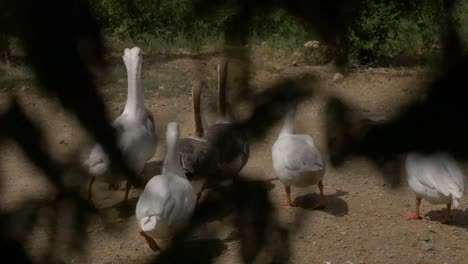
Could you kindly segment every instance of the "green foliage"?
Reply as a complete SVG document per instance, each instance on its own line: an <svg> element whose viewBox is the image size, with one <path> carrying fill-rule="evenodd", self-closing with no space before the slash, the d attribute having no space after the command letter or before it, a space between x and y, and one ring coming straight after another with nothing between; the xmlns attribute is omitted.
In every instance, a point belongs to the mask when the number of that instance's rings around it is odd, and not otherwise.
<svg viewBox="0 0 468 264"><path fill-rule="evenodd" d="M223 38L223 30L225 24L235 12L235 7L229 6L219 9L208 17L204 18L196 18L193 13L192 0L136 0L132 1L94 0L93 8L107 35L124 41L129 40L157 50L168 50L172 47L178 47L191 48L194 44L209 43L216 43ZM362 0L360 13L348 25L348 40L350 44L350 59L358 63L365 63L384 58L395 58L401 56L413 56L427 53L433 46L439 42L440 34L440 13L443 8L443 0L414 1ZM279 9L271 12L260 11L255 15L251 29L251 43L266 43L271 46L287 49L298 49L304 52L309 59L316 63L327 62L328 55L326 47L322 46L318 49L304 49L303 44L309 40L317 39L310 32L306 32L301 24L293 17L284 10ZM467 23L468 0L462 0L457 11L461 26Z"/></svg>
<svg viewBox="0 0 468 264"><path fill-rule="evenodd" d="M440 34L439 21L438 13L444 8L440 0L401 4L397 2L380 0L362 0L363 10L354 22L350 28L348 37L351 45L351 56L360 62L367 61L373 61L380 58L393 58L399 56L421 54L424 50L428 50L435 44L439 42Z"/></svg>

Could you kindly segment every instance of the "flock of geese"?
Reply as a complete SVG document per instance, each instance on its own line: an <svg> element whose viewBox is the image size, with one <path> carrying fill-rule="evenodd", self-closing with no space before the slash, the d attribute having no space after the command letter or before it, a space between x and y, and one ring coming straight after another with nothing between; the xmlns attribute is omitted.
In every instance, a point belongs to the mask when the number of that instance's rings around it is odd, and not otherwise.
<svg viewBox="0 0 468 264"><path fill-rule="evenodd" d="M140 234L153 251L161 250L154 239L168 238L188 223L199 201L202 191L208 187L203 177L199 177L202 162L211 147L215 153L207 164L203 163L203 170L224 177L220 182L228 182L241 171L248 161L250 152L247 136L240 131L229 129L235 122L227 103L226 79L228 62L224 60L217 66L218 80L218 118L215 124L209 126L204 116L201 101L203 90L207 87L205 81L195 80L192 87L195 132L193 137L180 138L180 130L177 122L171 122L167 125L166 136L166 154L161 174L153 177L148 181L136 204L135 214ZM154 156L157 146L154 117L144 104L144 94L142 84L142 57L138 46L131 49L125 49L123 57L128 77L128 95L124 111L111 123L117 132L119 147L128 163L137 175L141 175L146 163ZM297 106L297 101L289 102L281 131L272 148L272 157L273 167L278 179L283 183L286 195L284 206L296 206L291 197L291 186L302 188L315 185L319 186L320 198L314 209L324 209L326 205L322 180L325 173L325 163L311 136L304 134L296 134L294 126ZM437 153L429 155L418 153L408 153L405 164L408 183L416 195L416 212L407 214L407 219L421 219L419 209L422 198L433 204L446 204L448 210L442 222L449 223L451 204L457 207L465 191L466 180L456 161L447 153ZM109 173L110 161L100 145L95 143L84 165L90 174L87 199L92 200L92 186L96 180L108 183L110 189L118 189L123 179ZM219 133L224 133L222 144L213 144ZM127 200L131 185L126 181L124 201Z"/></svg>

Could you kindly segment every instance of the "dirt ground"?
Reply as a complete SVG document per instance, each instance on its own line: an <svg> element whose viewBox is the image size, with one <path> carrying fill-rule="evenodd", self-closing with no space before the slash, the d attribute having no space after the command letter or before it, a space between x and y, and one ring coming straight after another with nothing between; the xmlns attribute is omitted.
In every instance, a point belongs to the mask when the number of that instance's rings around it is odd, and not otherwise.
<svg viewBox="0 0 468 264"><path fill-rule="evenodd" d="M291 236L292 263L466 263L468 238L468 197L462 200L461 207L453 211L453 224L443 225L436 221L406 221L402 214L414 209L414 197L405 184L400 188L392 189L384 183L380 173L365 159L352 159L339 169L328 165L324 180L327 208L322 211L311 211L310 206L318 199L317 188L293 189L293 196L301 206L294 208L283 208L278 205L284 197L283 185L275 179L271 157L271 147L279 132L281 123L277 123L265 138L251 145L251 157L243 172L249 176L271 182L270 194L282 222L293 225L295 217L300 214L304 224ZM313 73L320 78L323 94L300 104L296 122L298 132L311 134L326 157L322 121L324 110L324 93L340 95L362 112L377 113L391 116L396 110L417 95L422 84L427 79L420 69L390 69L382 68L357 70L339 81L333 81L334 71L329 67L306 66L291 54L260 56L266 59L255 61L253 80L260 87L286 75L307 72ZM164 83L165 87L146 88L146 105L154 114L160 142L154 160L161 160L164 156L164 131L168 122L176 120L180 124L182 136L189 136L194 129L189 86L191 76L202 72L214 85L216 58L181 58L157 61L157 57L145 61L144 83L154 85L147 80ZM94 219L87 231L90 239L86 243L87 254L83 259L64 249L62 254L64 263L140 263L151 258L153 253L138 234L133 208L126 212L111 206L123 199L123 192L108 191L105 184L95 183L94 200L96 207L110 218L112 228L107 228L99 218ZM46 144L58 158L78 150L84 157L91 143L75 119L46 97L35 93L30 86L15 90L28 112L42 128L49 132ZM0 156L0 170L6 178L1 187L1 206L11 208L18 204L26 197L43 197L50 194L40 172L24 158L23 154L12 144L6 144ZM222 246L222 252L216 259L216 263L240 263L238 240L228 238L232 234L231 219L227 217L207 221L200 232L200 237L207 236L217 239ZM31 236L28 247L34 255L41 256L48 241L48 230L43 226L37 226ZM106 101L114 117L124 108L126 92L121 87L119 96L109 96ZM444 206L433 206L423 202L423 214L442 217ZM130 202L134 206L141 189L132 189ZM171 89L180 89L177 96L164 92ZM208 100L214 100L214 86L208 93ZM118 81L125 88L125 75ZM169 241L158 241L163 249ZM5 91L0 102L4 107ZM171 84L170 79L179 79Z"/></svg>

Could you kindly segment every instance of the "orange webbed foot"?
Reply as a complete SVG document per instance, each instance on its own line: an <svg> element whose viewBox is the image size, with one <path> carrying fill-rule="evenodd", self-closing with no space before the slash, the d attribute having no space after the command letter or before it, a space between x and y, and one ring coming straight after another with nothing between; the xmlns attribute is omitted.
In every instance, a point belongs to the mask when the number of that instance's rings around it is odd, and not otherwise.
<svg viewBox="0 0 468 264"><path fill-rule="evenodd" d="M325 203L321 202L320 202L311 209L316 210L322 210L326 208L326 207Z"/></svg>
<svg viewBox="0 0 468 264"><path fill-rule="evenodd" d="M285 201L284 203L283 201L280 205L285 207L289 206L291 207L295 207L296 205L296 203L292 201Z"/></svg>
<svg viewBox="0 0 468 264"><path fill-rule="evenodd" d="M110 183L108 186L109 190L119 190L120 187L120 183Z"/></svg>
<svg viewBox="0 0 468 264"><path fill-rule="evenodd" d="M450 224L451 220L451 218L449 217L431 217L431 221L438 221L442 224Z"/></svg>
<svg viewBox="0 0 468 264"><path fill-rule="evenodd" d="M160 248L157 244L155 240L142 231L139 232L140 236L144 237L149 247L155 252L160 252Z"/></svg>
<svg viewBox="0 0 468 264"><path fill-rule="evenodd" d="M406 215L405 213L405 218L408 220L421 220L422 218L422 217L415 213L407 213Z"/></svg>

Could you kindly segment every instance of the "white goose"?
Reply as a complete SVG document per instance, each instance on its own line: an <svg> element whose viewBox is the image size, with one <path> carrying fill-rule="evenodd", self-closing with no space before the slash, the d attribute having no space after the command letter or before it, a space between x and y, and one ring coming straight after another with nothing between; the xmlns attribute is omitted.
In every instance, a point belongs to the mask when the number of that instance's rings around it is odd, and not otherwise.
<svg viewBox="0 0 468 264"><path fill-rule="evenodd" d="M289 106L286 114L283 127L277 139L272 148L272 154L273 166L278 178L283 184L285 189L287 201L281 205L288 206L295 206L295 204L291 199L290 190L290 186L301 187L305 187L317 184L320 191L320 201L313 209L325 209L325 200L322 181L325 171L325 166L320 152L316 147L312 138L306 134L295 134L294 123L297 105L296 101L289 104Z"/></svg>
<svg viewBox="0 0 468 264"><path fill-rule="evenodd" d="M159 251L160 249L154 239L168 237L181 228L189 221L195 207L196 199L195 191L186 177L184 169L180 165L178 146L179 136L179 128L177 122L170 122L167 127L166 137L167 151L162 174L155 176L147 183L143 192L139 198L136 207L136 217L140 230L140 235L144 237L150 247L154 251Z"/></svg>
<svg viewBox="0 0 468 264"><path fill-rule="evenodd" d="M140 48L136 47L130 49L125 49L123 59L127 70L128 84L128 93L126 105L121 115L116 118L112 124L117 131L118 141L119 147L122 151L125 158L136 175L140 175L147 161L152 158L156 150L156 144L154 119L152 113L145 108L144 101L144 95L141 80L142 58L140 52ZM92 186L95 180L109 182L109 188L118 189L119 183L115 184L115 181L120 181L119 177L113 177L109 173L109 161L107 156L100 145L96 144L92 149L88 159L84 163L91 175L88 188L88 199L91 199L92 190ZM127 201L129 192L131 185L127 180L125 191L124 201Z"/></svg>
<svg viewBox="0 0 468 264"><path fill-rule="evenodd" d="M410 187L416 195L416 212L407 214L406 219L421 219L420 214L420 208L421 200L424 199L433 204L447 204L447 210L442 223L449 223L451 217L450 212L452 204L455 208L459 206L459 201L463 196L466 189L466 180L462 172L457 163L452 156L446 153L437 153L429 155L424 155L417 153L408 153L405 164L407 175L407 180Z"/></svg>

